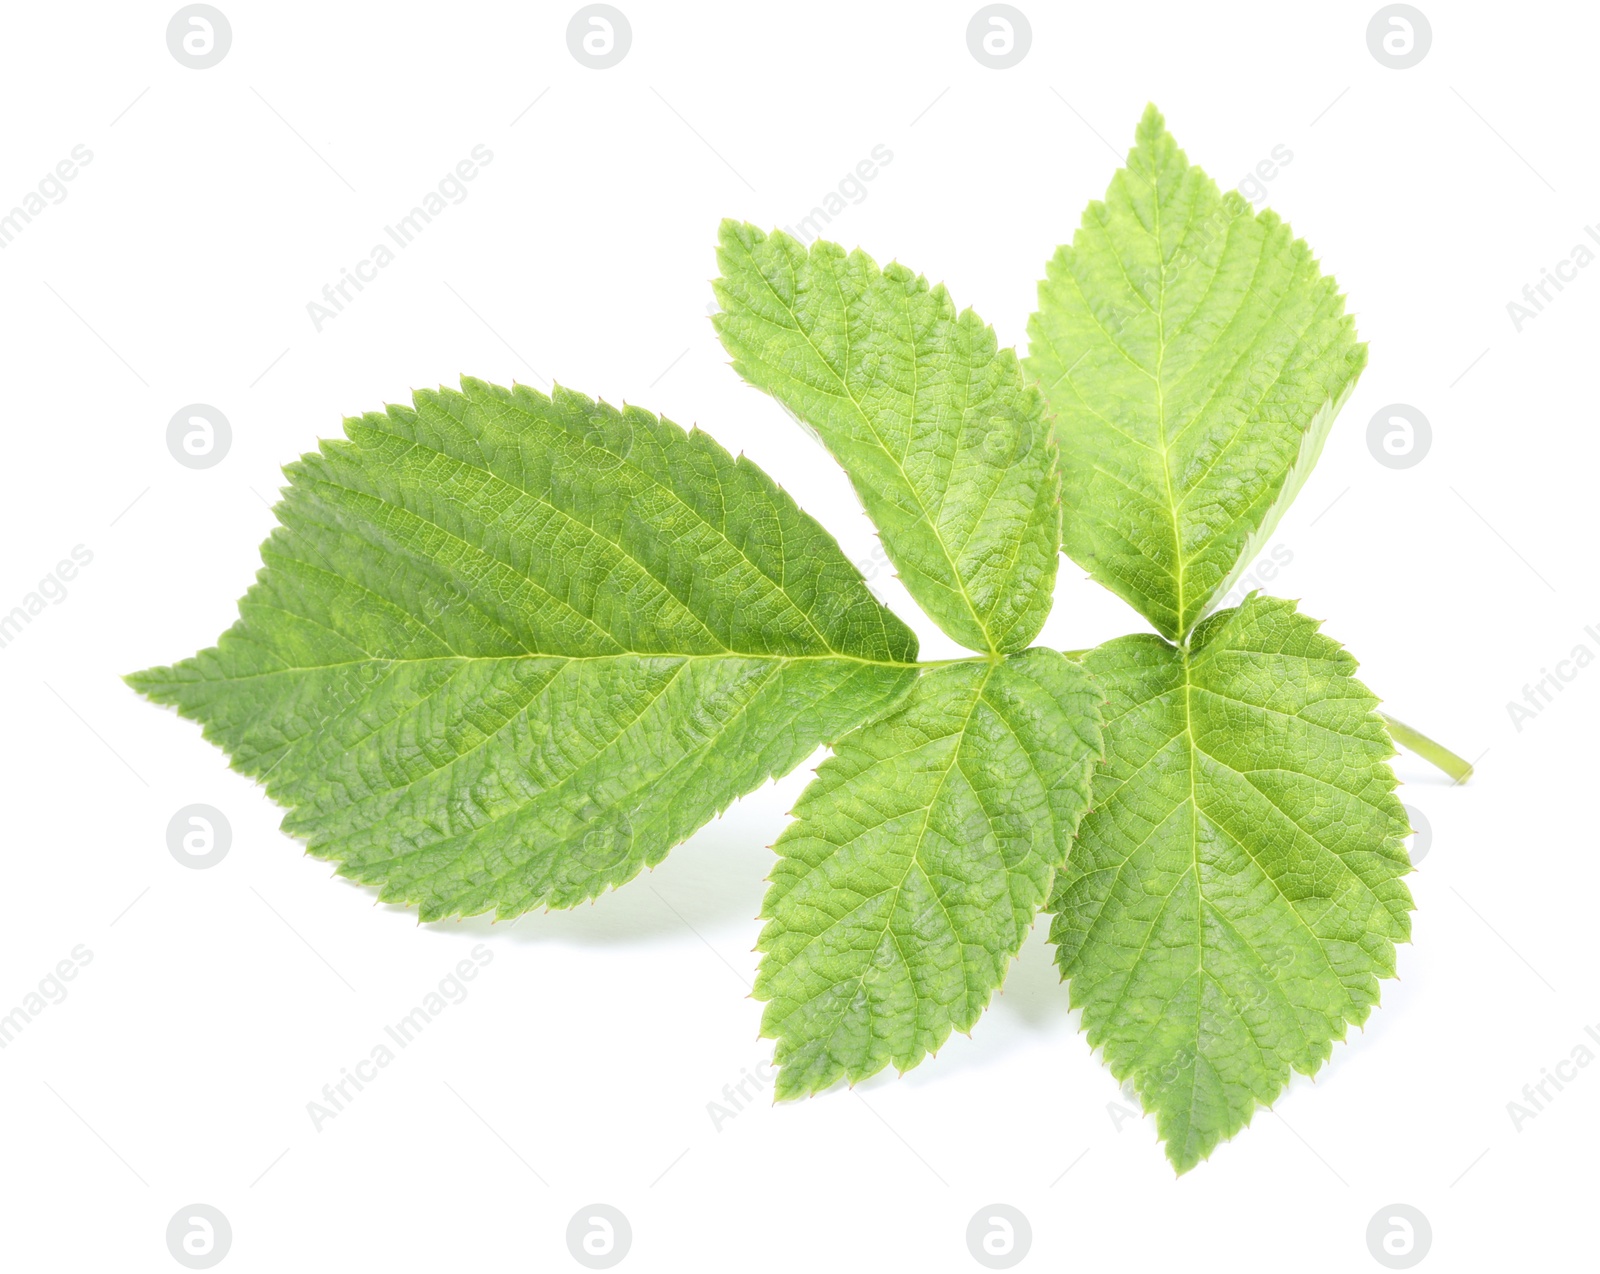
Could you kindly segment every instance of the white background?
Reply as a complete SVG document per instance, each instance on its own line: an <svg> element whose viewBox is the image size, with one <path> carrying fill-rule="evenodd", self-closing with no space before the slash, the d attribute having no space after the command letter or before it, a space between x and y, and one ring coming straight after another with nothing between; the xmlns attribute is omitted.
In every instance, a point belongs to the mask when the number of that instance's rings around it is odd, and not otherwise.
<svg viewBox="0 0 1600 1274"><path fill-rule="evenodd" d="M1031 1219L1030 1269L1365 1270L1368 1219L1396 1201L1423 1210L1435 1234L1425 1270L1592 1267L1596 1065L1517 1130L1506 1107L1600 1023L1593 804L1600 669L1587 669L1519 731L1505 707L1600 624L1594 557L1596 267L1516 332L1505 306L1600 222L1592 79L1600 16L1591 6L1424 4L1434 46L1413 70L1386 70L1365 43L1374 4L1088 5L1023 1L1034 43L1014 70L979 66L964 38L975 4L660 4L623 0L633 47L613 70L579 66L564 37L573 5L338 6L220 0L234 35L225 61L195 72L167 52L167 5L7 6L0 207L10 207L80 143L94 160L0 255L6 456L0 612L20 602L76 544L94 559L0 655L5 822L0 1014L17 1004L79 943L94 959L0 1056L0 1232L8 1270L169 1270L167 1219L194 1201L221 1208L234 1228L226 1269L575 1269L563 1236L574 1210L600 1200L623 1210L635 1234L625 1270L975 1269L963 1233L977 1208L1004 1201ZM769 846L812 766L748 798L626 889L571 913L426 925L342 880L277 831L278 811L187 723L136 698L117 675L187 655L223 631L256 567L282 465L355 414L459 376L563 384L699 425L768 469L863 562L876 543L841 474L780 410L729 371L706 316L718 218L792 225L880 142L894 157L827 235L925 272L1019 343L1045 261L1104 187L1152 98L1193 160L1230 186L1281 143L1293 153L1266 192L1345 290L1372 359L1313 476L1272 541L1293 559L1274 582L1351 648L1388 709L1480 762L1464 788L1401 756L1402 796L1434 829L1414 889L1416 934L1369 1025L1199 1169L1175 1181L1147 1119L1117 1119L1118 1088L1080 1035L1039 926L989 1014L920 1069L776 1109L762 1098L716 1129L706 1107L769 1054L748 989ZM455 204L320 333L305 307L480 142L495 156ZM470 991L320 1132L305 1109L480 942L494 956ZM1076 649L1145 625L1067 562L1044 641ZM211 470L180 467L164 443L168 418L192 402L215 404L233 424L231 452ZM1394 401L1425 412L1435 439L1422 464L1391 471L1367 451L1367 420ZM168 819L194 801L225 812L234 843L218 867L192 871L167 852ZM953 651L881 571L876 582L936 659Z"/></svg>

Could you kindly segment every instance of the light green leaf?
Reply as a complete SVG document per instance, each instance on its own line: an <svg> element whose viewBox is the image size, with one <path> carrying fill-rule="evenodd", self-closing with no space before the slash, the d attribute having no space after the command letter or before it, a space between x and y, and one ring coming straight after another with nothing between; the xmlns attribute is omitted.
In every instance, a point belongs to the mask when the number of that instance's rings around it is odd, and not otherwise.
<svg viewBox="0 0 1600 1274"><path fill-rule="evenodd" d="M807 249L780 231L768 236L751 226L725 221L720 232L717 330L742 377L774 397L817 435L848 473L908 591L947 634L969 648L990 653L1022 650L1036 637L1050 609L1059 553L1059 481L1038 392L1024 385L1018 361L970 309L958 313L946 291L896 263L881 269L863 253L820 241Z"/></svg>
<svg viewBox="0 0 1600 1274"><path fill-rule="evenodd" d="M1210 176L1190 165L1153 106L1147 109L1126 166L1113 177L1104 202L1091 202L1071 245L1058 248L1041 283L1025 369L1045 393L1061 451L1064 549L1091 575L1131 603L1164 635L1178 641L1222 598L1261 548L1317 460L1331 423L1367 361L1333 279L1322 275L1309 248L1269 209L1256 214L1236 191L1220 192Z"/></svg>
<svg viewBox="0 0 1600 1274"><path fill-rule="evenodd" d="M1100 754L1099 690L1082 669L1052 650L1037 648L996 661L969 660L926 672L894 712L841 738L796 806L795 819L779 839L758 949L764 954L754 996L768 1001L761 1032L777 1040L779 1098L823 1090L842 1076L854 1082L892 1064L903 1071L940 1047L952 1029L969 1031L989 1001L1030 928L1086 807L1091 771Z"/></svg>
<svg viewBox="0 0 1600 1274"><path fill-rule="evenodd" d="M174 705L289 811L283 826L351 878L380 886L382 899L418 905L423 918L571 905L631 878L737 798L893 704L914 680L915 636L872 597L831 536L749 461L733 459L710 438L631 407L621 412L559 388L553 398L467 379L461 391L418 392L414 410L400 407L345 421L346 436L294 463L258 578L218 645L174 666L133 674L129 683L155 701Z"/></svg>
<svg viewBox="0 0 1600 1274"><path fill-rule="evenodd" d="M1186 1171L1250 1121L1257 1104L1274 1101L1294 1070L1313 1075L1351 1024L1361 1024L1378 1000L1378 979L1395 975L1395 943L1408 939L1411 898L1400 878L1411 869L1401 841L1409 829L1387 761L1394 750L1350 656L1288 602L1251 595L1241 607L1216 614L1197 627L1187 652L1151 635L1121 637L1082 659L1106 691L1106 758L1095 779L1092 811L1053 889L1051 939L1091 1045L1101 1047L1115 1077L1132 1079L1178 1171Z"/></svg>

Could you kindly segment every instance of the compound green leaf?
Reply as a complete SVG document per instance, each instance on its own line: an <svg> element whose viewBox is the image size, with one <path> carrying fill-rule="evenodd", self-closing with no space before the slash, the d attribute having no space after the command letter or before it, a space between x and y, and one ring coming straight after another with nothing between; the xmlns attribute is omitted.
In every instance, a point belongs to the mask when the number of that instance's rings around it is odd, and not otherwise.
<svg viewBox="0 0 1600 1274"><path fill-rule="evenodd" d="M1367 361L1333 278L1322 275L1310 250L1270 209L1258 213L1236 192L1221 193L1213 180L1187 161L1153 106L1147 109L1125 167L1113 177L1104 202L1091 202L1071 245L1058 248L1039 287L1039 310L1030 318L1027 372L1045 394L1061 453L1064 549L1091 575L1131 603L1165 636L1178 641L1224 596L1261 548L1316 462L1333 419Z"/></svg>
<svg viewBox="0 0 1600 1274"><path fill-rule="evenodd" d="M819 241L807 249L786 234L725 221L720 237L717 330L743 378L774 397L817 436L846 470L907 590L948 635L971 649L992 653L1022 650L1036 637L1050 609L1059 553L1059 482L1038 391L1025 386L1018 361L970 309L957 313L948 293L897 263L880 269L866 254Z"/></svg>
<svg viewBox="0 0 1600 1274"><path fill-rule="evenodd" d="M1369 691L1354 678L1355 661L1288 602L1251 595L1242 606L1202 621L1185 651L1149 634L1115 639L1082 659L1106 692L1105 760L1096 776L1091 812L1053 889L1051 938L1091 1045L1101 1047L1115 1077L1133 1081L1178 1171L1186 1171L1249 1122L1258 1103L1272 1103L1294 1070L1313 1075L1351 1024L1361 1024L1378 1001L1378 980L1395 973L1395 943L1408 939L1412 901L1401 877L1411 869L1401 840L1409 829L1387 760L1394 752Z"/></svg>
<svg viewBox="0 0 1600 1274"><path fill-rule="evenodd" d="M968 660L926 672L895 711L841 738L796 806L794 820L779 839L758 949L764 953L754 996L767 1002L761 1032L775 1040L779 1098L820 1091L842 1077L857 1081L891 1064L903 1071L939 1048L952 1030L969 1031L1000 984L1047 895L1054 871L1064 860L1087 803L1092 768L1100 754L1099 690L1081 668L1051 649L1035 648L997 661Z"/></svg>
<svg viewBox="0 0 1600 1274"><path fill-rule="evenodd" d="M345 421L345 435L289 466L276 529L262 547L264 566L218 645L180 663L130 676L134 688L204 724L206 734L289 811L283 826L350 878L379 886L382 899L417 905L423 918L570 905L629 880L741 795L894 704L914 680L915 636L874 599L830 535L748 460L735 460L711 439L633 407L620 411L559 388L552 398L464 378L461 391L418 392L414 405Z"/></svg>

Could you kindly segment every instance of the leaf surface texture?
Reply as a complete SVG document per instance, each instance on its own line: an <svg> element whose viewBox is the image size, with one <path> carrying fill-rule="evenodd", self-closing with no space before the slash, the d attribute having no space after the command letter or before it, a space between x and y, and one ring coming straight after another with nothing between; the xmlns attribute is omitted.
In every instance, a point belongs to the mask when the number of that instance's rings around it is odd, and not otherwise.
<svg viewBox="0 0 1600 1274"><path fill-rule="evenodd" d="M289 811L283 826L349 877L379 886L382 899L418 905L423 919L574 904L635 876L737 798L897 701L914 679L915 636L871 595L832 537L748 460L735 460L710 438L631 407L620 411L559 388L553 398L464 379L461 391L418 392L414 404L346 421L346 434L293 464L257 582L240 603L240 619L211 650L128 678L136 689L204 724L206 734Z"/></svg>
<svg viewBox="0 0 1600 1274"><path fill-rule="evenodd" d="M1191 166L1152 106L1144 116L1126 166L1114 175L1104 201L1091 202L1071 243L1058 248L1039 287L1039 308L1030 320L1026 371L1046 396L1061 454L1064 550L1090 574L1132 604L1165 636L1178 641L1224 596L1264 543L1316 462L1331 424L1367 360L1333 278L1323 275L1309 248L1269 209L1258 213L1234 190L1223 194L1201 169Z"/></svg>
<svg viewBox="0 0 1600 1274"><path fill-rule="evenodd" d="M1100 754L1099 690L1081 668L1053 650L1035 648L997 661L971 660L926 672L895 711L841 738L796 806L795 817L775 846L779 856L764 906L756 998L767 1001L762 1033L776 1039L780 1098L819 1091L843 1076L854 1082L891 1064L903 1071L939 1048L952 1030L969 1031L989 1002L1032 925L1087 805L1092 766Z"/></svg>
<svg viewBox="0 0 1600 1274"><path fill-rule="evenodd" d="M806 248L781 231L768 236L751 226L724 222L719 246L716 327L741 376L777 400L818 436L847 472L907 590L944 632L970 649L986 652L1021 651L1036 637L1050 609L1059 553L1059 481L1038 392L1025 385L1017 358L970 309L958 313L947 292L895 262L881 269L865 254L820 241Z"/></svg>
<svg viewBox="0 0 1600 1274"><path fill-rule="evenodd" d="M1361 1024L1378 1001L1378 980L1395 975L1395 943L1409 939L1410 894L1400 878L1411 869L1401 840L1409 831L1388 761L1394 750L1350 656L1289 602L1252 595L1240 608L1217 613L1199 625L1186 652L1151 634L1117 638L1085 656L1082 663L1105 689L1105 760L1095 779L1092 810L1053 889L1051 941L1091 1045L1102 1049L1115 1077L1132 1079L1178 1170L1185 1171L1249 1122L1256 1105L1272 1103L1295 1070L1313 1075L1351 1024Z"/></svg>

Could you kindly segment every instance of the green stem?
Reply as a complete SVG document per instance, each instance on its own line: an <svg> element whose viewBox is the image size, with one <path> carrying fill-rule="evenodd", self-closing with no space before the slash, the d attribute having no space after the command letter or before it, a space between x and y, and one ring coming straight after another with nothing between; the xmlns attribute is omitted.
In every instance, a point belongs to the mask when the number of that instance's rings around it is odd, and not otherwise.
<svg viewBox="0 0 1600 1274"><path fill-rule="evenodd" d="M1395 742L1412 751L1438 768L1449 776L1458 784L1466 782L1473 775L1473 768L1471 764L1441 745L1390 715L1379 712Z"/></svg>

